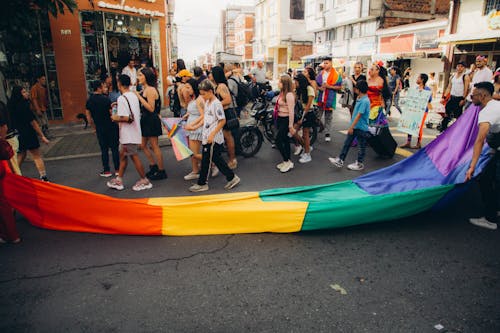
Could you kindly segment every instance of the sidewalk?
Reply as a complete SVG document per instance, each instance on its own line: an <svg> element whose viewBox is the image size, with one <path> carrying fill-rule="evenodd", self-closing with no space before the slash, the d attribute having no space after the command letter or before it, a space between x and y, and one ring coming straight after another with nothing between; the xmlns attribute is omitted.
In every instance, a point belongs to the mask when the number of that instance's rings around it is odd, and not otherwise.
<svg viewBox="0 0 500 333"><path fill-rule="evenodd" d="M84 124L78 124L74 125L64 125L50 126L49 130L51 139L48 145L41 143L41 150L43 158L46 161L97 156L101 154L96 135L92 127L84 128ZM161 135L159 139L160 146L166 146L170 145L170 142L166 135ZM162 116L166 116L167 112L165 109L161 111ZM30 158L29 153L27 158Z"/></svg>

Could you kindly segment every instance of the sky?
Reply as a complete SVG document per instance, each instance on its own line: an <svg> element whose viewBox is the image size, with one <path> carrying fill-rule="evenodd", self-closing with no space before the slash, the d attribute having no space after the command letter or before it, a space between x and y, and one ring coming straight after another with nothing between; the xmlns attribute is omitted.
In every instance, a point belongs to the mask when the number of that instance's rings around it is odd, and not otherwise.
<svg viewBox="0 0 500 333"><path fill-rule="evenodd" d="M178 28L178 53L179 57L190 63L198 56L212 51L215 38L219 33L220 21L220 13L228 4L241 5L253 5L255 0L178 0L175 2L174 21Z"/></svg>

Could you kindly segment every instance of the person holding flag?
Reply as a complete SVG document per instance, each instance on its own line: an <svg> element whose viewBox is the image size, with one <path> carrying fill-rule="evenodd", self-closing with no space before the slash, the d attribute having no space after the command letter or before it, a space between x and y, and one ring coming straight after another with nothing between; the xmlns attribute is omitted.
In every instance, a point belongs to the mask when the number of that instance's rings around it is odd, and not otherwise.
<svg viewBox="0 0 500 333"><path fill-rule="evenodd" d="M322 65L322 71L317 75L316 80L318 87L318 95L319 117L321 119L324 113L324 123L326 132L325 137L325 142L330 142L331 138L330 134L331 128L332 115L333 111L336 107L336 99L337 91L341 90L342 86L342 80L341 76L332 65L332 57L324 57Z"/></svg>

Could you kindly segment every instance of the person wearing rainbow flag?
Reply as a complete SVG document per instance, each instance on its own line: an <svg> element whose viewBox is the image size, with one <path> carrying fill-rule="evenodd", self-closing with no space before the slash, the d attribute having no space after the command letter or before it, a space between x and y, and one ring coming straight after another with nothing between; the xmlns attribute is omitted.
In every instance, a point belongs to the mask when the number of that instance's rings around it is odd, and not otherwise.
<svg viewBox="0 0 500 333"><path fill-rule="evenodd" d="M333 111L336 107L336 99L337 91L342 88L342 79L340 74L332 66L332 57L325 57L322 64L323 70L317 75L316 80L318 87L318 98L319 116L320 120L324 113L325 123L324 121L326 131L325 138L325 142L330 142L331 138L330 134L331 128L332 115Z"/></svg>

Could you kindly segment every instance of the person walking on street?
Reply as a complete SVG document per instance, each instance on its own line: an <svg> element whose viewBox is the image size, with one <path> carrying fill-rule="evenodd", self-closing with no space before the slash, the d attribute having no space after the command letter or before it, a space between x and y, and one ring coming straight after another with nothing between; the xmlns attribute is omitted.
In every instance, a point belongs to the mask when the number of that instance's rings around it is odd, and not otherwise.
<svg viewBox="0 0 500 333"><path fill-rule="evenodd" d="M13 209L9 204L4 195L3 182L0 181L0 243L4 243L9 242L15 244L20 243L21 239L17 230ZM3 178L8 171L8 165L6 162L12 158L15 153L9 143L1 137L0 139L0 180Z"/></svg>
<svg viewBox="0 0 500 333"><path fill-rule="evenodd" d="M430 72L429 75L429 79L427 85L431 88L432 94L433 99L435 99L437 95L438 85L438 83L435 77L435 72Z"/></svg>
<svg viewBox="0 0 500 333"><path fill-rule="evenodd" d="M387 101L386 112L389 117L391 114L391 107L393 106L397 109L400 114L402 114L402 111L399 105L400 92L402 85L399 68L392 66L389 71L390 73L388 85L390 90L392 94L390 99Z"/></svg>
<svg viewBox="0 0 500 333"><path fill-rule="evenodd" d="M432 94L431 94L428 101L427 106L424 113L421 121L419 133L417 142L415 146L411 146L412 135L410 134L407 135L407 142L400 147L402 148L421 149L422 140L423 134L423 130L425 126L425 121L427 117L429 110L433 108L431 104L432 100ZM428 78L427 74L421 73L417 78L416 82L418 91L426 90L430 92L430 88L426 85Z"/></svg>
<svg viewBox="0 0 500 333"><path fill-rule="evenodd" d="M120 152L120 164L119 173L117 177L107 182L107 186L114 189L120 190L124 190L123 177L128 164L128 157L130 157L141 179L131 188L135 191L150 189L154 187L146 177L142 163L139 158L138 153L138 149L142 142L140 122L140 110L139 101L135 93L130 91L131 82L129 76L121 74L118 79L118 87L122 95L118 98L117 113L112 115L111 119L119 124L119 135L121 147Z"/></svg>
<svg viewBox="0 0 500 333"><path fill-rule="evenodd" d="M480 188L484 205L484 216L479 218L473 218L469 219L470 223L482 227L494 230L497 229L497 220L500 213L499 209L500 181L500 102L492 99L494 88L492 83L488 81L476 83L471 96L473 104L483 107L479 113L478 122L479 130L474 144L473 153L470 165L465 177L465 181L471 180L474 175L475 170L484 145L485 139L491 148L490 152L491 156L489 161L485 168L479 177Z"/></svg>
<svg viewBox="0 0 500 333"><path fill-rule="evenodd" d="M357 82L361 81L365 81L367 80L366 75L362 74L363 68L363 63L359 62L356 62L354 66L354 74L351 75L350 79L353 84L353 88L357 87L356 86ZM358 97L356 93L354 93L353 98L353 102L352 109L354 110L357 100Z"/></svg>
<svg viewBox="0 0 500 333"><path fill-rule="evenodd" d="M216 66L212 68L212 73L214 80L216 84L216 88L215 92L216 96L221 102L223 106L225 113L230 112L230 109L236 110L235 102L232 96L228 86L228 82L225 75L224 70L220 66ZM235 140L233 136L232 131L226 126L224 126L223 130L225 142L226 142L229 160L227 165L234 170L237 166L236 152L235 145ZM225 118L228 119L227 115Z"/></svg>
<svg viewBox="0 0 500 333"><path fill-rule="evenodd" d="M280 92L277 99L273 116L276 124L278 132L276 138L276 145L278 148L282 157L283 161L276 166L283 174L294 168L294 164L290 159L291 153L289 137L293 137L296 132L294 125L295 96L294 93L293 82L289 75L286 74L281 76L278 85Z"/></svg>
<svg viewBox="0 0 500 333"><path fill-rule="evenodd" d="M103 95L104 83L100 81L95 81L91 84L93 92L86 103L86 114L91 124L94 128L101 151L101 158L103 169L99 175L103 177L110 177L113 175L110 170L109 157L109 150L111 150L115 173L118 173L120 160L118 147L119 145L119 140L118 125L111 120L112 111L111 113L112 106L111 102L107 96Z"/></svg>
<svg viewBox="0 0 500 333"><path fill-rule="evenodd" d="M22 175L19 166L16 153L19 148L18 133L14 126L9 113L6 105L2 102L0 102L0 139L4 139L11 147L14 152L9 162L9 166L14 173L18 175Z"/></svg>
<svg viewBox="0 0 500 333"><path fill-rule="evenodd" d="M227 190L230 190L240 183L240 178L230 169L221 155L222 146L224 142L224 137L222 130L225 123L225 119L224 110L221 102L216 98L214 86L209 80L205 80L199 86L199 91L205 102L204 111L202 137L202 157L200 174L197 183L193 185L188 189L192 192L200 192L209 190L207 182L210 167L213 162L224 176L226 176L227 184L223 187Z"/></svg>
<svg viewBox="0 0 500 333"><path fill-rule="evenodd" d="M307 163L312 161L310 139L310 132L312 127L315 126L316 118L312 109L315 96L315 91L304 74L299 74L295 77L296 85L296 91L297 99L302 103L303 111L302 117L295 124L297 129L303 128L302 129L303 152L299 160L300 163Z"/></svg>
<svg viewBox="0 0 500 333"><path fill-rule="evenodd" d="M33 85L30 92L31 98L31 110L35 113L37 121L42 131L47 138L49 136L48 129L48 119L47 115L48 105L48 99L47 82L45 74L40 74L37 78L37 82Z"/></svg>
<svg viewBox="0 0 500 333"><path fill-rule="evenodd" d="M332 66L332 57L324 57L322 65L322 70L318 74L316 78L319 92L318 94L319 118L320 120L324 116L324 124L326 132L325 135L325 141L330 143L331 139L332 120L333 112L336 108L336 99L337 91L342 89L340 74Z"/></svg>
<svg viewBox="0 0 500 333"><path fill-rule="evenodd" d="M140 103L141 115L140 121L142 137L142 142L141 147L147 158L150 165L150 169L146 176L151 180L157 180L166 179L167 175L164 168L163 158L159 143L158 137L162 135L162 126L160 117L161 103L160 95L158 89L156 88L157 80L156 76L151 68L145 67L138 71L138 83L143 87L140 93L136 91L135 93Z"/></svg>
<svg viewBox="0 0 500 333"><path fill-rule="evenodd" d="M469 75L471 77L470 82L470 88L474 87L476 83L483 82L491 82L493 78L493 72L486 66L487 62L487 57L480 55L478 55L475 60L475 70L471 71ZM472 102L472 97L471 99L470 93L467 97L464 109L465 111L469 107Z"/></svg>
<svg viewBox="0 0 500 333"><path fill-rule="evenodd" d="M462 114L463 110L469 91L470 77L465 74L466 64L460 61L456 66L457 72L450 78L448 86L443 94L441 103L445 103L445 116L442 121L439 130L442 132L446 130L450 121L454 118L459 118ZM446 101L449 95L449 99Z"/></svg>
<svg viewBox="0 0 500 333"><path fill-rule="evenodd" d="M370 110L370 102L366 94L368 90L368 84L364 81L358 81L355 89L358 96L358 102L353 112L352 118L342 150L339 156L334 158L329 157L329 161L338 168L342 168L346 157L354 139L357 139L359 146L359 150L357 160L353 163L348 165L347 168L356 171L364 170L364 160L366 149L366 143L370 133L368 127L368 122Z"/></svg>
<svg viewBox="0 0 500 333"><path fill-rule="evenodd" d="M193 154L191 157L192 167L192 171L183 178L186 180L194 180L199 178L200 169L199 165L202 159L202 155L200 154L200 150L202 143L202 135L204 119L204 107L205 103L203 97L199 96L198 84L194 78L188 82L183 90L183 96L179 96L184 100L188 101L187 106L187 123L184 128L187 132L189 143L189 147Z"/></svg>
<svg viewBox="0 0 500 333"><path fill-rule="evenodd" d="M12 90L11 97L8 103L8 111L14 127L16 128L19 133L19 148L17 157L20 168L29 150L42 181L48 181L44 162L41 156L39 137L43 143L47 144L50 142L43 133L34 117L33 113L30 109L29 94L25 89L19 86L14 86Z"/></svg>

